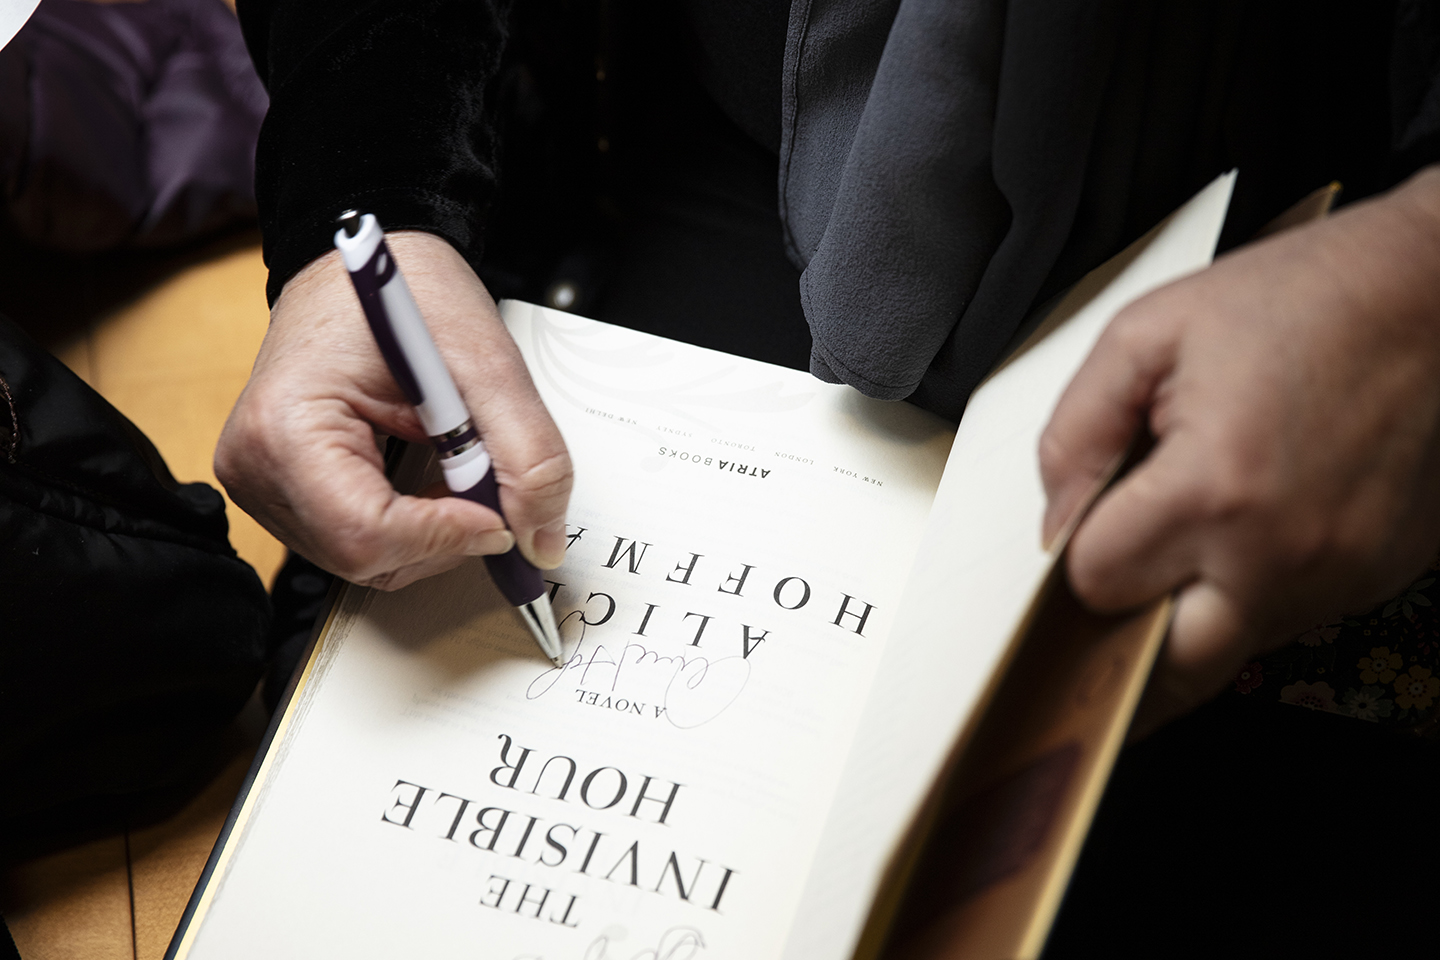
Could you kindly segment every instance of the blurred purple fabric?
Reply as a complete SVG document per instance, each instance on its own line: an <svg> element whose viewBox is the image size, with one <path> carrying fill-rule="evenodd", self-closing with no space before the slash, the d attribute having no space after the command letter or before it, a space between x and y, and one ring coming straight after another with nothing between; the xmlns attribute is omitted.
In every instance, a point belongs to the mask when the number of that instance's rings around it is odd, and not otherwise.
<svg viewBox="0 0 1440 960"><path fill-rule="evenodd" d="M255 216L253 181L255 144L268 100L243 44L237 19L222 0L146 0L142 2L92 3L81 0L43 0L32 19L0 53L0 186L9 227L30 243L72 252L95 252L122 247L157 247L181 242Z"/></svg>

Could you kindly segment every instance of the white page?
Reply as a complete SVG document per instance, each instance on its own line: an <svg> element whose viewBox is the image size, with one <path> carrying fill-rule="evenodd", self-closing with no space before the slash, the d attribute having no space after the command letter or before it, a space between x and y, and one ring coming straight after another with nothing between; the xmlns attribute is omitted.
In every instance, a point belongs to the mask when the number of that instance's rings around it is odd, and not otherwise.
<svg viewBox="0 0 1440 960"><path fill-rule="evenodd" d="M1054 561L1040 542L1045 500L1038 463L1038 440L1061 394L1107 324L1121 308L1146 293L1210 263L1235 181L1233 172L1220 177L1127 252L1085 279L1056 307L1046 325L1061 321L1046 337L1010 361L975 391L962 419L894 630L878 673L824 833L785 956L791 960L844 959L852 954L887 862L906 832Z"/></svg>
<svg viewBox="0 0 1440 960"><path fill-rule="evenodd" d="M38 6L39 0L0 0L0 48L6 46L9 42L28 20Z"/></svg>
<svg viewBox="0 0 1440 960"><path fill-rule="evenodd" d="M551 668L476 562L390 595L351 589L281 743L193 940L192 958L575 958L779 957L872 674L879 661L952 438L951 426L908 405L879 403L805 375L511 302L504 315L571 450L577 475L566 564L551 574L570 659L563 671ZM510 765L532 749L512 789L500 753L508 741ZM570 761L543 766L552 755L573 758L578 768L564 800L558 799Z"/></svg>

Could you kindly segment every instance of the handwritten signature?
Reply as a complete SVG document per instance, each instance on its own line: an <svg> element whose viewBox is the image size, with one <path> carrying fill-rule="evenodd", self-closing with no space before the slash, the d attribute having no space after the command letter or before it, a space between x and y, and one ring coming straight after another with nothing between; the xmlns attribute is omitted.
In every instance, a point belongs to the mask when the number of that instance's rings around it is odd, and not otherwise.
<svg viewBox="0 0 1440 960"><path fill-rule="evenodd" d="M530 683L526 692L527 699L538 699L554 690L563 678L589 690L608 687L611 692L619 690L623 677L625 694L629 699L655 703L662 707L661 715L679 729L692 729L715 719L736 701L749 678L750 664L742 657L735 656L712 660L703 656L665 655L636 642L626 642L616 654L604 644L592 645L587 652L583 632L575 651L563 665L548 668Z"/></svg>
<svg viewBox="0 0 1440 960"><path fill-rule="evenodd" d="M701 933L692 927L674 927L667 930L661 937L656 947L639 950L627 960L690 960L706 947ZM609 935L601 934L587 947L582 960L623 960L612 953ZM515 958L515 960L544 960L540 957L528 954Z"/></svg>

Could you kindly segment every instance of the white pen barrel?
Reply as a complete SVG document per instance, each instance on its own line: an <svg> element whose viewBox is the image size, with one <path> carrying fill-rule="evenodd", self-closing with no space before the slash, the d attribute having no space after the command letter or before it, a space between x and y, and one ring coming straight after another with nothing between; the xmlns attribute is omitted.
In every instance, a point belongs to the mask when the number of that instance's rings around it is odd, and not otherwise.
<svg viewBox="0 0 1440 960"><path fill-rule="evenodd" d="M380 290L380 297L391 320L395 336L423 393L423 401L415 408L427 435L433 437L442 436L466 423L469 419L468 411L438 351L402 274L398 270Z"/></svg>
<svg viewBox="0 0 1440 960"><path fill-rule="evenodd" d="M377 291L383 308L383 319L376 321L388 326L400 356L385 356L393 370L397 363L408 369L420 398L415 408L428 436L442 437L464 426L469 419L468 411L438 351L417 305L402 274L389 260L393 255L384 242L383 232L375 216L367 213L360 220L360 227L352 237L343 230L337 232L334 239L347 269L359 284L362 275L379 280L389 273L389 278ZM383 354L389 349L377 330L377 338Z"/></svg>

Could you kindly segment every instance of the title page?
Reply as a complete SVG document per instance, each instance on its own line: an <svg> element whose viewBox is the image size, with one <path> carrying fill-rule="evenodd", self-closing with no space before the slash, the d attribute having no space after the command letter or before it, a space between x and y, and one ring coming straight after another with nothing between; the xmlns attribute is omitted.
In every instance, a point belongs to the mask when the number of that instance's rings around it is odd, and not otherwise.
<svg viewBox="0 0 1440 960"><path fill-rule="evenodd" d="M907 405L881 403L801 374L510 301L503 312L576 464L566 562L547 575L566 644L564 665L551 666L475 561L392 594L348 588L324 636L189 943L189 957L462 957L594 960L780 956L953 438L953 426Z"/></svg>

